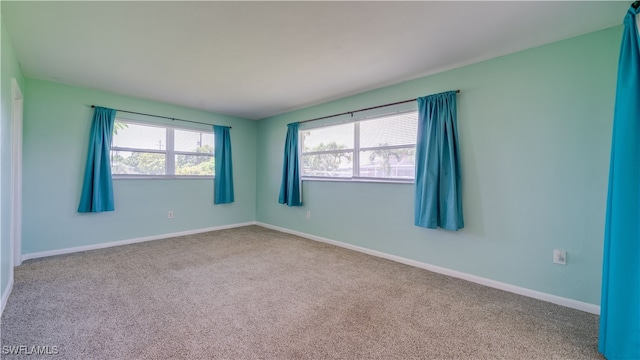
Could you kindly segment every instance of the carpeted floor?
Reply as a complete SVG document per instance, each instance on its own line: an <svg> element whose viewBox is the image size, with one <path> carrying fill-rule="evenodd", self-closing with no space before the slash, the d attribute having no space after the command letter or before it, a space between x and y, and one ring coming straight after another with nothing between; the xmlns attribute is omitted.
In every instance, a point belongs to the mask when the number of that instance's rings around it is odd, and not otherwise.
<svg viewBox="0 0 640 360"><path fill-rule="evenodd" d="M59 355L2 356L6 358L123 359L525 359L602 359L597 350L598 316L490 288L382 259L255 226L240 228L27 261L16 269L14 288L2 317L1 340L4 352L10 346L47 346Z"/></svg>

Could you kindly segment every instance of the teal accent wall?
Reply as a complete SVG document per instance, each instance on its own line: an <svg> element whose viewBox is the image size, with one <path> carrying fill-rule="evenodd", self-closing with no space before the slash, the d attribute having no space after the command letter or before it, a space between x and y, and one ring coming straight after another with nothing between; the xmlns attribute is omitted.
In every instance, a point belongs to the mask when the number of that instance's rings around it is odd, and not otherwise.
<svg viewBox="0 0 640 360"><path fill-rule="evenodd" d="M615 27L434 75L259 121L257 156L257 221L351 244L546 293L594 304L600 302L601 268L611 131L621 27ZM308 181L303 182L303 208L291 208L277 204L287 123L423 96L458 88L458 120L463 182L465 228L458 232L423 229L413 225L413 185ZM565 266L552 264L553 248L567 250L569 263ZM311 220L304 217L311 210Z"/></svg>
<svg viewBox="0 0 640 360"><path fill-rule="evenodd" d="M23 254L110 242L253 221L255 220L256 176L256 147L257 125L255 121L225 116L177 106L33 79L27 79L28 92L25 98L24 127L23 208ZM91 104L233 127L230 132L233 150L235 203L213 206L213 183L212 179L180 180L157 179L153 180L114 180L115 212L81 214L77 212L87 152L89 133L93 111ZM172 121L148 117L143 120L165 123ZM119 112L118 117L123 116L136 120L142 118ZM174 211L174 219L167 219L168 210ZM202 129L201 125L179 124Z"/></svg>
<svg viewBox="0 0 640 360"><path fill-rule="evenodd" d="M12 78L15 78L23 94L25 93L24 81L21 69L15 54L12 42L0 13L0 88L1 107L0 112L0 144L1 150L0 167L0 275L1 280L0 295L4 294L10 280L11 242L10 236L11 208L11 184L12 174L11 170L12 152Z"/></svg>

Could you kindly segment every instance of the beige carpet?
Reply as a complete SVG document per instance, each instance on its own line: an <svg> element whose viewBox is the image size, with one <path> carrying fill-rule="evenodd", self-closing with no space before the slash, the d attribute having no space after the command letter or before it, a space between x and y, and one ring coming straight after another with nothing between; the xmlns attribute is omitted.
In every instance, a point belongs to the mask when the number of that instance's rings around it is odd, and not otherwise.
<svg viewBox="0 0 640 360"><path fill-rule="evenodd" d="M6 358L123 359L557 359L603 359L597 352L598 316L490 288L408 266L255 226L240 228L28 261L16 269L14 288L2 317L1 340L3 346L56 346L58 356L2 356Z"/></svg>

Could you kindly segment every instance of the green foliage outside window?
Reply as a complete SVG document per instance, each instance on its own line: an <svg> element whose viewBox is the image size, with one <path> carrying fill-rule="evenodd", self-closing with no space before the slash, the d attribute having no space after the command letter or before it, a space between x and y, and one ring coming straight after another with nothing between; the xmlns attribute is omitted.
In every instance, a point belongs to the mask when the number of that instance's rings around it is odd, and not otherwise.
<svg viewBox="0 0 640 360"><path fill-rule="evenodd" d="M343 153L335 153L321 154L307 155L303 156L303 164L305 168L312 169L312 171L316 171L326 173L334 171L338 169L343 159L344 159L350 162L352 158L352 153L348 152ZM346 149L345 145L339 145L335 142L331 142L327 144L321 143L313 148L306 148L304 152L328 151Z"/></svg>
<svg viewBox="0 0 640 360"><path fill-rule="evenodd" d="M215 159L212 157L206 156L184 155L176 154L176 175L211 175L214 173ZM210 145L207 145L196 148L194 152L201 153L213 154L213 149Z"/></svg>

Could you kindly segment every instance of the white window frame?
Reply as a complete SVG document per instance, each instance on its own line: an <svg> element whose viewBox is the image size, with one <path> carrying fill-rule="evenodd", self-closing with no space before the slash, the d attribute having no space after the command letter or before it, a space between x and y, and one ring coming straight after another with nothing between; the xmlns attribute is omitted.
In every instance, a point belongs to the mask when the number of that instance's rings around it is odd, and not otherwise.
<svg viewBox="0 0 640 360"><path fill-rule="evenodd" d="M133 152L154 153L165 154L165 175L131 174L112 174L112 179L116 180L121 179L215 179L215 168L214 175L179 175L175 174L175 159L176 155L186 155L205 156L214 158L215 154L207 154L194 152L180 151L176 151L174 146L175 130L189 131L194 132L209 133L213 134L213 130L210 131L186 127L153 123L122 118L116 118L114 122L118 122L141 126L161 128L166 130L165 150L148 149L121 147L117 147L113 146L113 137L112 140L111 152L116 151Z"/></svg>
<svg viewBox="0 0 640 360"><path fill-rule="evenodd" d="M369 117L354 121L343 123L335 123L323 125L316 127L311 127L299 130L299 139L303 138L300 133L324 127L338 126L351 123L354 127L354 144L353 148L333 150L307 152L305 153L303 147L303 141L299 141L298 151L299 155L300 166L301 170L304 162L303 157L306 155L316 155L352 152L352 177L324 176L314 176L302 175L300 180L349 182L399 183L400 184L411 184L415 183L415 174L413 178L372 177L360 176L360 151L368 151L390 149L416 149L417 144L409 145L396 145L372 147L360 147L360 123L399 114L417 113L417 110L413 109L412 110L400 111L390 114L378 115ZM414 166L414 175L415 173L415 164Z"/></svg>

